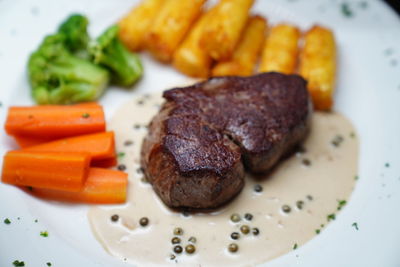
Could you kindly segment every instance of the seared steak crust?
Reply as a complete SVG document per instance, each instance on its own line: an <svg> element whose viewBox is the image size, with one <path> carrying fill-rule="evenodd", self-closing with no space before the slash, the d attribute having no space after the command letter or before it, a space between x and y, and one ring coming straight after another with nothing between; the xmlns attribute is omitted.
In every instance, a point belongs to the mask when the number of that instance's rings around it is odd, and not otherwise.
<svg viewBox="0 0 400 267"><path fill-rule="evenodd" d="M266 172L285 154L289 151L306 136L311 114L311 104L304 79L296 75L287 75L276 73L264 73L250 77L218 77L184 88L175 88L164 92L165 103L159 113L153 119L149 127L149 134L144 140L142 148L142 166L148 179L157 193L169 207L211 208L219 206L240 192L244 184L244 166L251 172Z"/></svg>

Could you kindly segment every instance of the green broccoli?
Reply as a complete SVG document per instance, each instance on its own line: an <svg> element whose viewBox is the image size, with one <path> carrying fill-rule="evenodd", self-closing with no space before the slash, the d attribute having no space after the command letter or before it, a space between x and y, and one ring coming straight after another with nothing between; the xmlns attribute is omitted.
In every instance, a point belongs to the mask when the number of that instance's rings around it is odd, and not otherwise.
<svg viewBox="0 0 400 267"><path fill-rule="evenodd" d="M109 75L108 71L88 61L73 55L66 45L68 38L63 34L59 33L53 35L47 36L37 50L31 54L28 64L29 77L32 90L32 94L37 103L42 104L67 104L95 100L103 93L109 81Z"/></svg>
<svg viewBox="0 0 400 267"><path fill-rule="evenodd" d="M116 25L110 27L94 41L91 42L89 46L89 51L93 58L94 63L98 64L105 67L110 70L113 82L123 86L130 86L142 76L143 68L139 58L136 54L129 52L119 39L118 36L119 27Z"/></svg>
<svg viewBox="0 0 400 267"><path fill-rule="evenodd" d="M87 27L89 22L85 16L78 14L73 14L65 21L59 26L58 33L65 35L65 42L66 46L69 50L71 52L80 57L85 59L89 59L89 55L87 49L90 38L87 31Z"/></svg>

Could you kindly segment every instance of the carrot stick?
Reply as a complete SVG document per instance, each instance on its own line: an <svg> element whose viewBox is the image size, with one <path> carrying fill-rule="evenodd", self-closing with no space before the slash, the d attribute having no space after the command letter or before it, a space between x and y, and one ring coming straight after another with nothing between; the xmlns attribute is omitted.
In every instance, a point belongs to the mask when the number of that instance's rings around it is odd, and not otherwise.
<svg viewBox="0 0 400 267"><path fill-rule="evenodd" d="M77 191L81 190L88 173L90 161L90 155L86 153L68 153L46 152L35 152L20 150L15 151L9 151L4 157L3 164L2 181L9 184L29 186L43 188L56 189L68 191Z"/></svg>
<svg viewBox="0 0 400 267"><path fill-rule="evenodd" d="M89 153L92 160L98 160L107 159L117 156L115 155L114 132L103 132L92 134L84 135L62 139L26 148L25 147L24 151L51 152L74 152Z"/></svg>
<svg viewBox="0 0 400 267"><path fill-rule="evenodd" d="M95 160L91 162L91 166L96 167L104 168L108 168L116 166L118 163L116 156L111 158L103 159L99 160Z"/></svg>
<svg viewBox="0 0 400 267"><path fill-rule="evenodd" d="M44 106L22 107L10 107L5 126L6 131L9 135L18 136L24 136L54 139L79 135L98 132L105 131L105 121L102 106L91 103L89 104L66 106L48 105Z"/></svg>
<svg viewBox="0 0 400 267"><path fill-rule="evenodd" d="M13 137L17 143L21 148L24 148L52 141L54 139L43 137L38 137L20 136L13 136Z"/></svg>
<svg viewBox="0 0 400 267"><path fill-rule="evenodd" d="M120 171L97 168L90 168L88 177L82 190L78 192L70 192L55 190L40 188L34 188L31 190L34 195L41 198L60 201L84 203L109 204L122 203L126 201L127 187L128 180L126 173Z"/></svg>

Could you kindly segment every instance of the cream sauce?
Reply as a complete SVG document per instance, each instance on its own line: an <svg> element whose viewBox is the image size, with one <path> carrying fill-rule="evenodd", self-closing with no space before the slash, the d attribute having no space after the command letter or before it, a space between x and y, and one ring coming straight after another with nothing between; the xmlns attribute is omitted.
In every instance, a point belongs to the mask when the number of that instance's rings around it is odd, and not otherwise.
<svg viewBox="0 0 400 267"><path fill-rule="evenodd" d="M168 209L159 199L149 184L145 182L139 166L141 141L146 133L146 125L157 112L162 101L160 94L143 96L132 99L118 110L109 124L110 130L115 130L117 151L126 153L119 161L126 165L129 176L128 203L123 206L100 206L91 208L88 215L94 234L109 253L123 260L140 266L163 265L194 266L251 266L265 262L293 250L294 246L300 246L316 236L317 228L322 233L328 222L327 216L338 212L339 201L348 199L355 185L355 177L357 173L358 149L358 142L354 135L354 130L350 122L338 113L314 113L310 135L303 145L305 152L299 152L279 164L270 174L257 178L247 175L245 188L233 201L215 212L198 214L186 214ZM185 233L181 236L183 249L189 243L188 239L193 236L197 239L195 244L196 252L190 255L185 252L174 255L171 240L174 236L173 231L174 227L181 227ZM259 228L259 235L254 235L251 231L248 235L241 234L239 228L243 225ZM238 213L242 218L240 222L234 224L229 217L234 213ZM240 249L235 253L229 252L227 248L230 243L236 243ZM148 217L150 222L146 227L139 226L140 217ZM231 240L231 232L240 232L239 240ZM254 216L250 222L243 218L245 213L250 213ZM258 193L253 190L256 184L262 185L263 191ZM281 210L283 205L288 205L291 210L287 214ZM119 222L112 222L110 218L115 214L119 215ZM302 208L297 207L297 201L303 201Z"/></svg>

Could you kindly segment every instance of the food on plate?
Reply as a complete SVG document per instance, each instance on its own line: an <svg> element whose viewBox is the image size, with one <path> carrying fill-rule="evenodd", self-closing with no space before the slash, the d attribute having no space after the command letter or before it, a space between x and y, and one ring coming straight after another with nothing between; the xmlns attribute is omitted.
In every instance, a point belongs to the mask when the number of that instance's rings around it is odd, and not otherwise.
<svg viewBox="0 0 400 267"><path fill-rule="evenodd" d="M57 106L11 107L5 124L6 132L14 137L22 149L7 152L3 161L2 181L9 184L28 187L36 196L62 201L110 204L124 202L126 198L127 174L123 172L104 169L118 165L115 149L114 131L105 132L105 121L102 107L96 103L83 103L70 106Z"/></svg>
<svg viewBox="0 0 400 267"><path fill-rule="evenodd" d="M150 124L148 134L143 141L141 163L147 178L165 204L171 207L208 208L217 207L231 199L242 190L244 182L244 165L250 172L259 173L267 171L277 163L280 158L286 154L306 136L310 120L311 107L305 81L299 76L274 73L265 73L250 77L219 77L184 88L177 88L166 91L163 95L166 100L159 113L155 116Z"/></svg>
<svg viewBox="0 0 400 267"><path fill-rule="evenodd" d="M139 79L143 71L140 59L134 54L128 51L118 38L118 26L113 26L108 29L96 40L91 41L87 31L88 20L84 15L74 14L61 24L57 33L45 37L38 49L31 54L28 64L29 79L32 89L32 95L37 104L68 104L95 100L103 94L110 80L120 85L129 86Z"/></svg>
<svg viewBox="0 0 400 267"><path fill-rule="evenodd" d="M104 91L109 81L109 75L108 71L97 65L89 61L73 55L68 49L65 44L66 39L63 34L54 34L46 37L36 51L31 54L28 64L29 79L32 90L32 95L35 101L39 104L67 104L79 102L91 101L97 99Z"/></svg>
<svg viewBox="0 0 400 267"><path fill-rule="evenodd" d="M232 54L240 38L242 32L245 26L249 16L249 10L255 0L222 0L215 5L215 10L207 23L200 39L200 43L211 57L216 60L227 60Z"/></svg>
<svg viewBox="0 0 400 267"><path fill-rule="evenodd" d="M89 58L88 51L87 53L87 48L90 38L88 34L87 29L89 21L86 17L80 14L73 14L64 21L60 26L58 30L61 35L62 33L65 38L65 44L69 51L74 54L74 55L85 59Z"/></svg>
<svg viewBox="0 0 400 267"><path fill-rule="evenodd" d="M89 153L91 157L92 162L102 160L114 158L116 157L114 141L114 132L101 132L99 133L83 135L62 139L57 140L33 146L28 147L24 149L25 151L48 152L58 152L62 153L67 152L74 152Z"/></svg>
<svg viewBox="0 0 400 267"><path fill-rule="evenodd" d="M185 74L189 76L201 78L205 78L209 77L212 60L211 58L203 48L200 44L199 41L205 26L207 23L214 9L212 9L204 13L203 13L187 35L184 40L175 52L173 56L173 65L176 69Z"/></svg>
<svg viewBox="0 0 400 267"><path fill-rule="evenodd" d="M287 74L291 74L295 73L297 65L298 51L298 46L300 35L299 29L295 26L290 25L286 24L280 24L271 28L271 29L264 46L260 66L260 72L264 72L275 71Z"/></svg>
<svg viewBox="0 0 400 267"><path fill-rule="evenodd" d="M22 107L10 107L5 124L5 129L8 135L42 139L55 139L105 131L106 126L103 109L99 104L91 104L89 105L79 105L61 106L53 105Z"/></svg>
<svg viewBox="0 0 400 267"><path fill-rule="evenodd" d="M213 68L212 72L212 76L222 76L231 75L248 76L253 74L265 37L265 34L267 26L266 22L264 18L260 16L254 16L249 18L245 29L237 46L230 59L226 61L221 61Z"/></svg>
<svg viewBox="0 0 400 267"><path fill-rule="evenodd" d="M118 38L118 26L115 25L110 27L95 40L90 43L89 50L90 53L93 57L93 62L106 68L110 71L113 83L124 86L129 86L136 82L142 75L143 69L141 62L138 56L128 51L128 50Z"/></svg>
<svg viewBox="0 0 400 267"><path fill-rule="evenodd" d="M162 5L166 1L162 0L143 0L139 5L134 7L118 24L120 28L119 37L124 44L132 51L136 51L140 50L144 48L144 39L147 32L158 13Z"/></svg>
<svg viewBox="0 0 400 267"><path fill-rule="evenodd" d="M178 1L174 0L165 0L165 4L161 5L159 13L158 13L147 32L145 39L146 48L158 59L164 62L170 62L174 52L192 25L201 13L203 4L207 0L182 0Z"/></svg>
<svg viewBox="0 0 400 267"><path fill-rule="evenodd" d="M90 162L90 154L86 153L62 152L64 153L54 152L39 152L19 150L7 152L3 159L2 178L2 182L15 185L19 185L61 190L66 191L78 191L82 188L88 173Z"/></svg>
<svg viewBox="0 0 400 267"><path fill-rule="evenodd" d="M321 110L330 110L333 104L333 96L335 83L336 67L336 46L333 32L327 28L319 26L314 26L305 34L304 41L304 45L300 57L300 68L299 72L308 82L308 87L316 109Z"/></svg>
<svg viewBox="0 0 400 267"><path fill-rule="evenodd" d="M97 204L113 204L124 203L126 199L128 179L126 173L120 171L97 168L90 168L89 173L82 189L77 192L73 192L40 188L33 188L30 190L34 196L46 199L68 202L90 203Z"/></svg>

